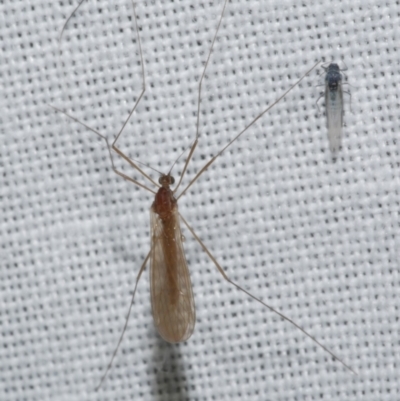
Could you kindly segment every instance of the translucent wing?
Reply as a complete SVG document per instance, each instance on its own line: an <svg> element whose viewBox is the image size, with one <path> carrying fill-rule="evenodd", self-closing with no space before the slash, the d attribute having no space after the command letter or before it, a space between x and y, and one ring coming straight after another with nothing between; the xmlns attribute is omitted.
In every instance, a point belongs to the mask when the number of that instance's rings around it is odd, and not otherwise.
<svg viewBox="0 0 400 401"><path fill-rule="evenodd" d="M151 234L152 242L150 268L150 279L152 310L153 317L156 328L163 339L172 343L182 342L188 339L193 333L195 322L195 308L190 277L184 253L178 208L175 207L167 220L162 220L151 207Z"/></svg>
<svg viewBox="0 0 400 401"><path fill-rule="evenodd" d="M341 143L342 134L343 118L343 97L342 86L340 82L336 90L330 90L327 84L326 86L325 95L326 111L327 121L328 135L330 146L331 152L335 158L337 154Z"/></svg>

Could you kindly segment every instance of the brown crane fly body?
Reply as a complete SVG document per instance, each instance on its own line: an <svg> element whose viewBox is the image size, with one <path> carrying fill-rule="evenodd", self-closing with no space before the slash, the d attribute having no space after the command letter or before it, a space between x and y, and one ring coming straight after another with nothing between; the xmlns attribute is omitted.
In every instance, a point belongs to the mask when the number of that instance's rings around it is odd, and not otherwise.
<svg viewBox="0 0 400 401"><path fill-rule="evenodd" d="M161 186L156 195L150 211L151 217L151 230L152 248L150 254L150 283L152 311L154 323L159 333L164 340L173 343L185 341L192 335L195 324L195 306L189 272L183 248L177 201L170 187L174 182L174 178L169 174L160 176L159 182Z"/></svg>

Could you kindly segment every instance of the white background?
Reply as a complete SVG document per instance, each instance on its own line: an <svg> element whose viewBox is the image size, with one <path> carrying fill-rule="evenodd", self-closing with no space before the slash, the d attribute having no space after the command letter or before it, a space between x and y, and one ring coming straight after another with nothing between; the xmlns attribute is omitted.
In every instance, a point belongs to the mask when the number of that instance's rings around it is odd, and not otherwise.
<svg viewBox="0 0 400 401"><path fill-rule="evenodd" d="M214 265L185 227L185 247L195 294L197 317L195 332L185 344L170 346L157 336L151 318L148 275L142 277L127 332L113 368L99 393L94 391L117 342L140 265L149 249L149 211L153 196L112 173L105 143L80 125L48 107L49 103L63 109L113 139L140 93L142 80L130 1L87 1L67 26L59 51L59 35L63 24L77 2L21 1L1 2L0 119L1 149L0 380L0 400L341 400L399 400L399 186L400 182L399 121L399 3L394 1L273 1L235 0L229 3L204 84L199 145L184 181L188 182L202 165L319 59L345 67L353 102L345 94L345 121L343 145L335 164L329 152L323 105L315 106L323 87L323 70L320 66L219 158L180 201L180 210L232 279L297 322L358 372L356 377L296 329L222 280ZM132 158L165 172L194 139L196 129L197 87L223 2L154 0L138 2L137 10L144 56L147 92L118 144ZM185 159L181 158L172 172L178 177ZM120 163L125 172L140 177ZM156 180L159 174L146 169Z"/></svg>

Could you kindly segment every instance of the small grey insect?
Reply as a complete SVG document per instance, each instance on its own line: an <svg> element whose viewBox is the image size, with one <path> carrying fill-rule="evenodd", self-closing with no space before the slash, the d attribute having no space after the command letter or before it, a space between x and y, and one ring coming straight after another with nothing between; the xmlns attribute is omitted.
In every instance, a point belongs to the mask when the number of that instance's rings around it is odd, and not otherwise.
<svg viewBox="0 0 400 401"><path fill-rule="evenodd" d="M343 101L342 78L342 74L338 64L332 63L327 67L322 67L326 70L325 85L325 102L329 144L333 159L336 159L339 148L341 143L343 122Z"/></svg>

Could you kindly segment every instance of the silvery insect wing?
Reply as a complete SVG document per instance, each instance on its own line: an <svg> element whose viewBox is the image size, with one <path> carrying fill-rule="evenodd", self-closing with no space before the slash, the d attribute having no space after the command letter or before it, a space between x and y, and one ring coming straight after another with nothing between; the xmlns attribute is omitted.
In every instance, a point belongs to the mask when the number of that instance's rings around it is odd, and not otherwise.
<svg viewBox="0 0 400 401"><path fill-rule="evenodd" d="M334 158L336 157L341 143L343 122L343 101L342 78L338 64L330 64L327 69L327 72L325 80L325 99L328 135L331 151Z"/></svg>

